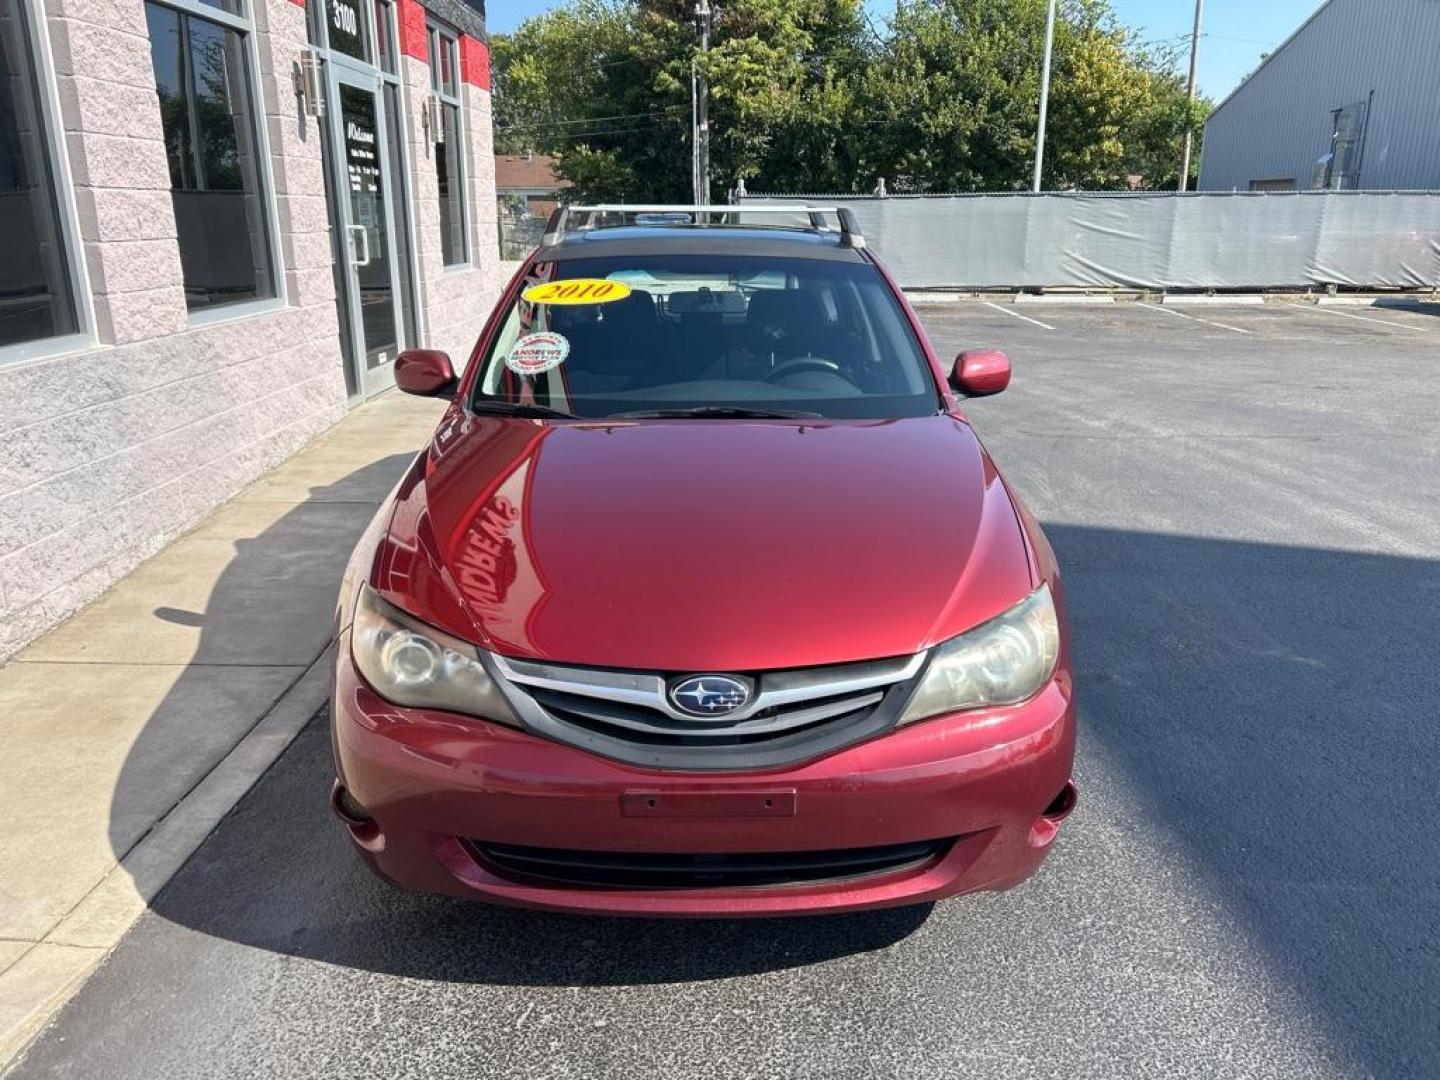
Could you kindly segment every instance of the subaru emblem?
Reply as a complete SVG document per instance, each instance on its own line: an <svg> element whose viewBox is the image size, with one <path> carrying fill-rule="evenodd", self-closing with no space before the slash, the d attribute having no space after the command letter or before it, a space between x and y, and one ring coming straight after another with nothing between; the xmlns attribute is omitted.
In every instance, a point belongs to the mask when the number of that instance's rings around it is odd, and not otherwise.
<svg viewBox="0 0 1440 1080"><path fill-rule="evenodd" d="M670 686L669 699L676 709L685 714L698 717L714 717L723 716L742 708L750 701L752 691L750 682L735 677L723 675L696 675L679 680Z"/></svg>

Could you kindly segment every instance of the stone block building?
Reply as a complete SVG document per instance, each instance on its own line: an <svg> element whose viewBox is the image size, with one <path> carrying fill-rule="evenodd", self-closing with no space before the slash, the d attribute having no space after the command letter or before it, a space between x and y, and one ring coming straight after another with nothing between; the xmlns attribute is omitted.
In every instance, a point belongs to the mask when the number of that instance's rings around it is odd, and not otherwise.
<svg viewBox="0 0 1440 1080"><path fill-rule="evenodd" d="M463 365L500 287L487 48L483 0L0 0L0 640L0 660L57 622L365 399L392 387L396 353L415 345L445 349Z"/></svg>

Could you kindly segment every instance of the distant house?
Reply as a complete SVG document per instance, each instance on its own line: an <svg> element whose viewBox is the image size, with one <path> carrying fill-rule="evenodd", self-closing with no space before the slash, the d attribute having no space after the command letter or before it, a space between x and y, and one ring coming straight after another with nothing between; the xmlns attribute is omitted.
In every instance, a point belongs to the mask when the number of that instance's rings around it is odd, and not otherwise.
<svg viewBox="0 0 1440 1080"><path fill-rule="evenodd" d="M496 194L498 205L498 227L501 258L507 260L521 259L537 246L542 236L546 219L558 204L560 193L573 185L556 175L553 158L539 154L503 155L498 153L495 158Z"/></svg>
<svg viewBox="0 0 1440 1080"><path fill-rule="evenodd" d="M495 159L496 196L504 209L524 207L528 216L546 218L558 203L558 193L571 186L570 182L560 178L555 174L553 157L537 154L510 155L496 154Z"/></svg>
<svg viewBox="0 0 1440 1080"><path fill-rule="evenodd" d="M1319 189L1418 190L1440 188L1440 0L1328 0L1242 84L1214 110L1206 124L1199 184L1200 190L1279 191Z"/></svg>

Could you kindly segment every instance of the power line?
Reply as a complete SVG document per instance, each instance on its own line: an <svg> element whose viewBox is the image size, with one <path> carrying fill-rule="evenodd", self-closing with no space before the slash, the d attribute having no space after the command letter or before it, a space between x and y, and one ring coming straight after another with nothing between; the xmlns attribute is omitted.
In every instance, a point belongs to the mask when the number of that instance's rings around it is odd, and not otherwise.
<svg viewBox="0 0 1440 1080"><path fill-rule="evenodd" d="M601 69L635 63L650 63L649 59L645 57L627 57L614 60L601 62L592 65L594 68Z"/></svg>
<svg viewBox="0 0 1440 1080"><path fill-rule="evenodd" d="M1143 49L1148 49L1161 46L1176 46L1190 39L1190 33L1187 32L1166 37L1159 37L1133 41L1134 46Z"/></svg>
<svg viewBox="0 0 1440 1080"><path fill-rule="evenodd" d="M1270 41L1205 32L1201 36L1205 38L1233 42L1250 44L1259 46L1263 48L1272 48L1275 44L1274 40Z"/></svg>
<svg viewBox="0 0 1440 1080"><path fill-rule="evenodd" d="M510 129L523 127L527 129L567 126L637 118L647 118L667 116L684 109L685 106L668 106L663 109L629 114L620 114L583 118L574 118L551 121L522 122L500 125Z"/></svg>
<svg viewBox="0 0 1440 1080"><path fill-rule="evenodd" d="M545 134L541 136L547 141L570 140L582 140L597 136L641 132L652 127L659 126L661 120L651 120L626 127L618 127L594 130ZM501 132L527 135L532 133L521 127L515 126L507 126L497 129Z"/></svg>

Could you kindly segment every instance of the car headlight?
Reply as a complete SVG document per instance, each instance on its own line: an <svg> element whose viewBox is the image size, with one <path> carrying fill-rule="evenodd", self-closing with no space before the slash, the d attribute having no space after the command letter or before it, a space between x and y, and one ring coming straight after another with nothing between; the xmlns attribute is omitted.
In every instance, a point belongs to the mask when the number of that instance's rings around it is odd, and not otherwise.
<svg viewBox="0 0 1440 1080"><path fill-rule="evenodd" d="M516 726L520 725L500 690L478 658L477 648L416 620L381 598L369 585L360 588L353 619L351 645L353 661L363 678L381 696L396 705L452 711Z"/></svg>
<svg viewBox="0 0 1440 1080"><path fill-rule="evenodd" d="M988 706L1020 703L1036 693L1053 674L1059 651L1059 623L1048 585L1043 585L1019 603L990 620L938 646L900 721L901 725L943 713Z"/></svg>

